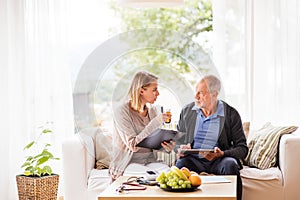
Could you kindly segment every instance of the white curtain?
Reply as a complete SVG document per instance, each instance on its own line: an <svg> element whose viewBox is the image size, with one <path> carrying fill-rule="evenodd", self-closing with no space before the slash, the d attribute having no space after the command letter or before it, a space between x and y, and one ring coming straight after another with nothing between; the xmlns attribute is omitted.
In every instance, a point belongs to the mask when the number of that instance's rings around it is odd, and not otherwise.
<svg viewBox="0 0 300 200"><path fill-rule="evenodd" d="M25 160L23 149L28 142L34 139L37 134L36 128L48 121L53 122L54 135L50 138L52 146L51 150L55 156L61 157L61 143L64 138L72 134L74 129L71 80L66 51L66 15L65 17L66 6L63 1L55 0L26 0L22 1L16 0L0 0L0 64L1 68L0 77L1 96L0 103L1 110L0 115L1 122L0 131L1 136L0 155L2 161L0 173L0 189L1 199L13 200L17 199L17 190L15 176L24 172L20 167ZM53 171L61 176L60 185L62 185L62 160L53 162Z"/></svg>
<svg viewBox="0 0 300 200"><path fill-rule="evenodd" d="M249 121L251 115L249 105L249 100L250 96L248 86L249 80L248 73L247 48L246 39L247 35L246 30L246 22L245 1L228 0L224 1L213 0L213 33L214 37L213 44L213 59L217 69L220 74L221 80L224 88L225 98L224 100L237 109L241 115L243 121Z"/></svg>
<svg viewBox="0 0 300 200"><path fill-rule="evenodd" d="M279 0L275 1L269 0L262 1L256 0L253 3L253 90L253 119L259 122L268 120L269 119L275 123L280 124L296 124L300 125L300 62L300 2L297 0Z"/></svg>
<svg viewBox="0 0 300 200"><path fill-rule="evenodd" d="M265 122L269 121L276 125L283 125L300 124L300 44L300 3L296 0L257 0L243 1L229 0L223 1L213 0L214 26L215 41L214 46L214 59L221 75L227 100L240 111L243 121L250 120L253 126L259 127Z"/></svg>

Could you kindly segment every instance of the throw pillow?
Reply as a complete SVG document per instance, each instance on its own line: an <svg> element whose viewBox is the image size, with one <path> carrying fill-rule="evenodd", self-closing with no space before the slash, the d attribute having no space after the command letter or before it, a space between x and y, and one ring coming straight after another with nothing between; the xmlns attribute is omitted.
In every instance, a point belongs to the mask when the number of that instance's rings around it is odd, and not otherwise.
<svg viewBox="0 0 300 200"><path fill-rule="evenodd" d="M278 149L278 145L280 137L284 134L293 133L298 127L294 126L274 126L270 123L266 123L263 127L255 132L251 133L248 139L248 145L249 151L245 161L247 165L252 167L256 167L260 169L266 169L272 167L276 165Z"/></svg>
<svg viewBox="0 0 300 200"><path fill-rule="evenodd" d="M108 168L111 160L112 146L112 137L110 133L101 129L100 127L90 127L80 130L79 135L85 147L89 153L96 161L95 168L100 169L104 169Z"/></svg>
<svg viewBox="0 0 300 200"><path fill-rule="evenodd" d="M102 169L109 168L110 160L111 162L112 144L112 137L110 133L108 132L100 131L96 134L95 143L96 162L96 168L98 169Z"/></svg>

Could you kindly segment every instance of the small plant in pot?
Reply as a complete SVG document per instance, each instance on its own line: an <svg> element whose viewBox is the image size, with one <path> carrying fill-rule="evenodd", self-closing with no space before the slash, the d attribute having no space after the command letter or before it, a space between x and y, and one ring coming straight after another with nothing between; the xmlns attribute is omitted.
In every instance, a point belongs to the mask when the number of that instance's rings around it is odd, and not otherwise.
<svg viewBox="0 0 300 200"><path fill-rule="evenodd" d="M48 122L39 128L40 132L36 140L32 141L24 147L24 151L34 150L32 155L27 156L25 161L21 168L25 169L22 175L17 175L16 178L18 188L18 192L19 200L27 199L42 200L56 200L57 198L58 185L59 179L59 175L53 174L52 169L47 163L52 160L59 160L59 158L54 157L52 153L48 150L51 144L47 143L41 143L42 138L46 135L54 133L50 127L51 123L52 122ZM38 148L42 145L41 149Z"/></svg>

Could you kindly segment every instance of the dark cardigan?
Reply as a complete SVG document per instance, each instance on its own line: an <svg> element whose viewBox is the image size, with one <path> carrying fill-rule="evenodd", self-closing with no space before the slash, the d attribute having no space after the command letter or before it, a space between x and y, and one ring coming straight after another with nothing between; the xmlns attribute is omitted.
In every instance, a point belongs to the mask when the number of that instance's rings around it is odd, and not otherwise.
<svg viewBox="0 0 300 200"><path fill-rule="evenodd" d="M235 109L223 101L224 107L224 111L225 117L219 115L220 121L220 128L218 140L218 147L224 152L224 156L233 157L238 161L242 160L247 156L248 150L245 134L244 133L240 116L236 109ZM175 151L179 148L180 144L185 144L189 143L192 144L194 139L194 133L196 122L197 114L196 110L192 110L195 104L194 102L185 106L182 110L180 114L180 118L177 127L178 131L186 133L183 137L178 140L176 140L176 144Z"/></svg>

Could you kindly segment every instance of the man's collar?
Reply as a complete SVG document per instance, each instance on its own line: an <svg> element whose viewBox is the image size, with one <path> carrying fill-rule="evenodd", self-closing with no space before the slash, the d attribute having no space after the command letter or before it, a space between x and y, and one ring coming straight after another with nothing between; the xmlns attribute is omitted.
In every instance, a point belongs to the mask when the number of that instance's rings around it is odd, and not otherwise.
<svg viewBox="0 0 300 200"><path fill-rule="evenodd" d="M223 116L225 116L224 111L224 105L222 101L220 100L218 100L218 104L217 111L211 116L217 116L217 115L225 117ZM193 108L192 106L192 110L198 111L197 112L197 113L201 112L201 109L196 106L196 104L194 104Z"/></svg>

